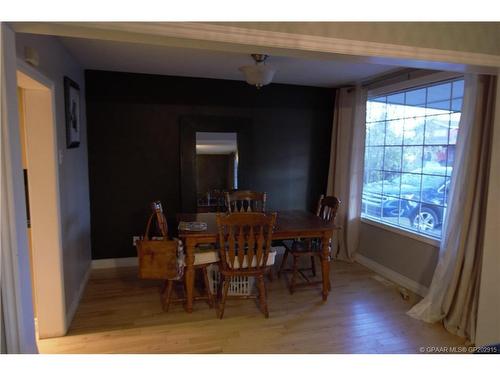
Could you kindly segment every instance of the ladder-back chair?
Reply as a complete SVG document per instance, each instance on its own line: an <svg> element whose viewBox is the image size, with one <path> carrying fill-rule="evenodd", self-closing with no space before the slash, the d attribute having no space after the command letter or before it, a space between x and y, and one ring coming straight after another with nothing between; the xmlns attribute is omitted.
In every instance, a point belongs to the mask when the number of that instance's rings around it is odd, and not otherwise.
<svg viewBox="0 0 500 375"><path fill-rule="evenodd" d="M311 271L312 277L316 277L315 257L322 258L321 243L320 239L309 239L292 241L291 247L286 241L282 242L285 247L285 251L281 265L278 274L279 278L283 272L292 272L292 276L290 282L290 293L293 293L297 287L322 284L322 280L318 281L313 281L303 272ZM341 202L337 197L321 195L317 206L316 215L324 220L329 222L334 220ZM298 264L300 257L310 256L311 268L299 268ZM284 269L287 259L290 254L293 258L293 264L291 269ZM297 276L300 275L306 282L297 284Z"/></svg>
<svg viewBox="0 0 500 375"><path fill-rule="evenodd" d="M226 199L226 204L228 212L265 212L266 196L266 192L258 192L247 190L234 190L236 191L227 192L225 193Z"/></svg>
<svg viewBox="0 0 500 375"><path fill-rule="evenodd" d="M163 237L163 241L157 241L164 243L164 247L168 247L174 250L183 244L177 239L169 240L167 221L163 212L161 202L156 201L151 204L153 212L149 218L146 230L145 238L149 240L149 231L153 221L155 221L157 232ZM194 268L202 271L205 294L201 296L195 297L195 300L206 300L211 308L214 306L214 298L211 292L207 268L209 265L218 261L218 256L217 252L213 251L213 256L210 254L203 254L203 257L197 256L202 254L195 254ZM183 302L186 298L172 298L172 294L175 282L183 282L182 288L185 292L185 280L182 268L182 272L176 272L180 275L176 277L168 277L165 282L161 292L161 298L164 311L168 311L171 303L176 302ZM171 268L178 266L170 262L162 265ZM166 274L176 274L171 270L165 270Z"/></svg>
<svg viewBox="0 0 500 375"><path fill-rule="evenodd" d="M268 214L252 212L217 214L216 218L218 229L218 233L222 297L219 310L219 318L222 319L226 300L230 284L232 278L240 276L255 277L259 293L260 308L267 319L269 317L264 277L274 263L275 253L271 251L272 234L277 215L276 213Z"/></svg>

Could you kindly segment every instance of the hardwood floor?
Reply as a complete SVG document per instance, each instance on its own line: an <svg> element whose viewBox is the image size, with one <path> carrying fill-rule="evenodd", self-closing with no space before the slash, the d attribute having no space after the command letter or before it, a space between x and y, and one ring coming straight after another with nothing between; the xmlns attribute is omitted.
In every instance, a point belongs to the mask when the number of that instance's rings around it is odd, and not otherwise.
<svg viewBox="0 0 500 375"><path fill-rule="evenodd" d="M395 287L383 281L371 271L356 263L333 262L332 271L332 290L326 303L321 302L321 289L310 288L299 290L290 296L284 278L267 282L270 319L265 319L253 300L228 300L223 320L216 319L215 309L209 309L205 302L195 302L193 314L186 314L181 305L172 305L168 314L162 311L159 296L159 283L137 279L137 271L134 267L93 271L81 302L67 336L59 338L39 340L38 345L41 353L321 353L419 353L420 347L439 346L464 346L464 340L449 333L439 324L427 324L408 317L405 313L411 306L412 302L403 300Z"/></svg>

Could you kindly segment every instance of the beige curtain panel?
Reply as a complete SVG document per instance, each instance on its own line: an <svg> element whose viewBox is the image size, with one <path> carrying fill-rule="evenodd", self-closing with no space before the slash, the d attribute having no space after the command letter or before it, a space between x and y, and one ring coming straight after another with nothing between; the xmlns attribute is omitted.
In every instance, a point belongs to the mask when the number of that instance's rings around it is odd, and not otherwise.
<svg viewBox="0 0 500 375"><path fill-rule="evenodd" d="M475 339L480 277L484 231L484 224L487 202L488 171L490 167L491 147L493 127L493 114L496 85L496 77L488 76L467 76L465 82L464 100L458 135L456 154L448 205L451 209L446 211L439 259L428 294L408 312L410 316L428 322L442 321L447 330L457 335L468 338L473 343Z"/></svg>
<svg viewBox="0 0 500 375"><path fill-rule="evenodd" d="M342 201L337 214L336 223L343 228L336 238L334 246L337 250L333 256L339 259L352 261L359 244L361 201L363 177L366 107L366 90L360 87L339 88L336 92L332 133L329 174L326 194L335 196Z"/></svg>

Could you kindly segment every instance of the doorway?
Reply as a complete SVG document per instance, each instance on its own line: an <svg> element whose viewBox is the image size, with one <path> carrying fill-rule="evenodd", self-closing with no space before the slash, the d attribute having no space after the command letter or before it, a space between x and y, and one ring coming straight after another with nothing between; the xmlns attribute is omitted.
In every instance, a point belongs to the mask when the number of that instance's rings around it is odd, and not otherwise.
<svg viewBox="0 0 500 375"><path fill-rule="evenodd" d="M29 67L21 66L17 72L19 124L20 142L27 214L28 219L26 225L30 258L35 326L37 339L65 335L66 325L62 257L62 249L59 198L59 192L54 101L53 83Z"/></svg>

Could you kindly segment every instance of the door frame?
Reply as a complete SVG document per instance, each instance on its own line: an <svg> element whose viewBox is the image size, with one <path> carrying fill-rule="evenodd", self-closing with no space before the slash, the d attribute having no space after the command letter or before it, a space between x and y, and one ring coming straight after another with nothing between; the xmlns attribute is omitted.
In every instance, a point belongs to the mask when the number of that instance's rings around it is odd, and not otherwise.
<svg viewBox="0 0 500 375"><path fill-rule="evenodd" d="M12 353L37 353L33 312L30 267L26 226L26 211L19 131L19 119L17 93L17 68L15 34L5 23L0 23L0 37L2 73L0 77L1 93L1 140L0 144L2 161L1 170L1 228L2 232L1 253L2 310L4 322L6 348L1 352Z"/></svg>
<svg viewBox="0 0 500 375"><path fill-rule="evenodd" d="M50 186L50 192L54 199L53 203L50 207L55 216L55 226L53 234L53 242L50 247L52 254L45 254L42 258L33 251L33 268L32 272L35 300L37 305L38 325L41 338L63 336L67 330L66 306L65 299L63 258L61 212L60 195L57 130L55 84L52 80L18 57L17 62L17 70L26 76L42 86L50 92L51 110L51 124L52 138L50 142L51 161L54 174ZM50 268L43 266L42 261L50 256L51 260ZM32 235L37 230L32 225ZM34 215L31 211L31 220L33 224ZM30 135L26 125L26 134ZM30 199L34 198L30 191ZM29 155L29 148L27 144L27 151ZM51 323L47 326L49 319ZM37 244L32 242L32 246Z"/></svg>
<svg viewBox="0 0 500 375"><path fill-rule="evenodd" d="M55 84L40 71L17 58L15 32L3 22L0 26L2 69L1 85L2 105L1 130L1 143L2 171L1 176L2 198L1 204L2 236L2 306L6 344L5 353L37 353L32 296L31 273L26 225L26 205L24 191L24 182L21 158L21 149L17 90L18 86L17 73L19 71L46 87L50 92L53 138L53 154L51 158L55 164L54 176L58 237L58 258L62 266L62 248L59 183L59 173L57 159L57 134ZM61 318L62 335L66 334L67 326L65 313L56 312ZM60 287L64 288L61 266L59 275L50 275L58 278ZM64 308L64 293L55 297L61 301L60 305Z"/></svg>

